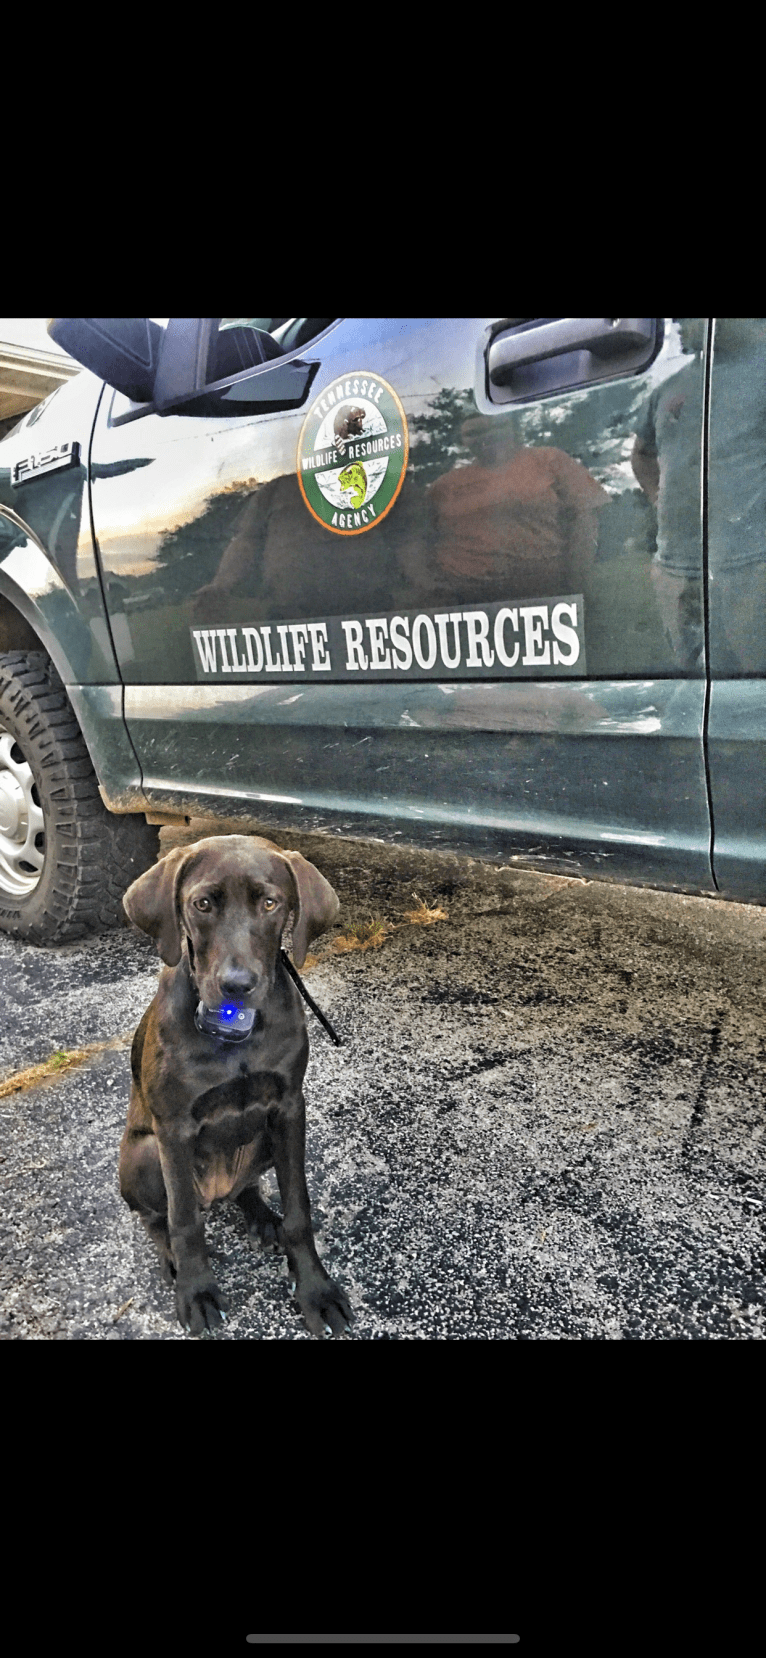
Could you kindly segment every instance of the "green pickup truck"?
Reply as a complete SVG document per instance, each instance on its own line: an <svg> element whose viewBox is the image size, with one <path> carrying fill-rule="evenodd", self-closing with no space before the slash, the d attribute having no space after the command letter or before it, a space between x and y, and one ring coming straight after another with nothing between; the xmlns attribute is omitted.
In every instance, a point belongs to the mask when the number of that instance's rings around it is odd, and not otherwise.
<svg viewBox="0 0 766 1658"><path fill-rule="evenodd" d="M467 852L504 863L766 903L766 319L550 319L52 319L50 336L84 366L0 442L0 928L38 944L72 938L119 919L124 888L157 856L158 824L203 816L279 832L311 829Z"/></svg>

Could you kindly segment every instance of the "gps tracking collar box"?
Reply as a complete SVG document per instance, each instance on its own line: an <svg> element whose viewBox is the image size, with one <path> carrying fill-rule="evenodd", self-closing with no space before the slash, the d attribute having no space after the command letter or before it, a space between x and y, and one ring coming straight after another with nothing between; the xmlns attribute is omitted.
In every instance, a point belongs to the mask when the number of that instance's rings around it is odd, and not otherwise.
<svg viewBox="0 0 766 1658"><path fill-rule="evenodd" d="M195 1013L196 1028L205 1034L230 1042L243 1042L251 1036L258 1015L256 1010L225 1002L219 1008L209 1008L200 1000Z"/></svg>
<svg viewBox="0 0 766 1658"><path fill-rule="evenodd" d="M259 1016L257 1011L231 1003L224 1003L218 1008L209 1008L200 999L195 1012L195 1025L200 1032L225 1041L236 1043L246 1041L253 1033ZM327 1018L321 1011L310 995L285 951L281 948L280 955L283 964L304 1000L320 1021L335 1045L342 1046L342 1041Z"/></svg>

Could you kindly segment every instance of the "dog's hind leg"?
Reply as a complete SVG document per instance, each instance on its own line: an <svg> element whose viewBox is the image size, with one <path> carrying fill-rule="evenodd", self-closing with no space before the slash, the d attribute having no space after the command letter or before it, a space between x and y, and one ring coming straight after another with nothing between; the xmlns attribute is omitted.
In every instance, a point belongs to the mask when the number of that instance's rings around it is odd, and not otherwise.
<svg viewBox="0 0 766 1658"><path fill-rule="evenodd" d="M244 1214L247 1226L248 1237L252 1247L258 1246L269 1249L284 1249L281 1218L265 1203L257 1186L252 1186L241 1192L236 1199Z"/></svg>
<svg viewBox="0 0 766 1658"><path fill-rule="evenodd" d="M121 1193L130 1208L138 1213L158 1253L163 1276L168 1284L174 1285L176 1276L169 1236L167 1217L167 1200L156 1138L153 1134L127 1129L123 1139L120 1152L119 1172Z"/></svg>
<svg viewBox="0 0 766 1658"><path fill-rule="evenodd" d="M159 1214L149 1215L142 1213L141 1218L149 1236L157 1249L163 1278L173 1288L176 1280L176 1270L171 1251L166 1215Z"/></svg>

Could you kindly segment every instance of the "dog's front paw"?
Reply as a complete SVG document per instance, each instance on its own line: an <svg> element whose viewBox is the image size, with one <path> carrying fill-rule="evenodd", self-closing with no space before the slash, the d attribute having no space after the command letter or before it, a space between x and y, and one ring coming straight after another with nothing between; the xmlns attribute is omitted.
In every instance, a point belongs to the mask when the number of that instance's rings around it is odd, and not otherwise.
<svg viewBox="0 0 766 1658"><path fill-rule="evenodd" d="M295 1288L294 1299L304 1318L310 1333L318 1339L324 1339L326 1335L341 1336L355 1317L347 1297L341 1287L328 1277L324 1277L313 1281L299 1280Z"/></svg>
<svg viewBox="0 0 766 1658"><path fill-rule="evenodd" d="M194 1335L200 1335L206 1330L214 1330L218 1328L221 1320L225 1320L224 1302L214 1280L210 1278L201 1283L176 1283L176 1302L179 1321L186 1331Z"/></svg>

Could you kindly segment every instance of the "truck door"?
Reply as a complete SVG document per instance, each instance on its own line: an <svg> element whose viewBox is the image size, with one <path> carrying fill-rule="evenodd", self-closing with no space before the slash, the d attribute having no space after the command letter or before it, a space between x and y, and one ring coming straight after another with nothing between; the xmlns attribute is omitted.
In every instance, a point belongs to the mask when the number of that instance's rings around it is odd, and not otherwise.
<svg viewBox="0 0 766 1658"><path fill-rule="evenodd" d="M162 413L105 395L91 447L93 519L125 695L125 718L143 769L146 793L158 809L224 807L269 821L364 830L570 869L712 890L702 732L705 701L701 489L705 324L651 319L468 319L343 319L290 351L293 320L256 319L234 320L213 339L205 386Z"/></svg>
<svg viewBox="0 0 766 1658"><path fill-rule="evenodd" d="M711 685L708 742L713 828L713 867L718 886L723 895L744 901L766 902L766 533L766 318L717 318L713 323L708 488L708 570Z"/></svg>

